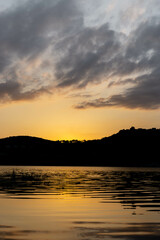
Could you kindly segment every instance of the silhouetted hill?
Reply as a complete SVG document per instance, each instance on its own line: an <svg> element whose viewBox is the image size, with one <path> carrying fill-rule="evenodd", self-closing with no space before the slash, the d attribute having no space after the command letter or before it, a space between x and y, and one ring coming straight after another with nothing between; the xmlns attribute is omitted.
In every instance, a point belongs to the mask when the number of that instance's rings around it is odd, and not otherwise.
<svg viewBox="0 0 160 240"><path fill-rule="evenodd" d="M137 129L133 128L125 130L120 130L117 134L97 140L83 141L52 141L34 137L24 136L11 137L2 139L0 139L0 165L59 165L68 166L72 165L77 166L160 166L159 154L160 138L160 129Z"/></svg>

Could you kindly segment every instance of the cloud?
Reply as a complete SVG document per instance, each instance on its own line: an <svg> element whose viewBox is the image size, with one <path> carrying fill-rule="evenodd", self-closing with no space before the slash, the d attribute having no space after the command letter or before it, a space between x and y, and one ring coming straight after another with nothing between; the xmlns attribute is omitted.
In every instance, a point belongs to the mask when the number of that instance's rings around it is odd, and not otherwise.
<svg viewBox="0 0 160 240"><path fill-rule="evenodd" d="M123 86L127 84L136 84L136 79L129 78L127 79L121 80L121 79L117 81L112 81L108 84L108 88L112 87L113 86L118 86L122 85Z"/></svg>
<svg viewBox="0 0 160 240"><path fill-rule="evenodd" d="M34 0L32 1L24 1L10 8L5 11L0 13L0 100L4 101L7 99L14 100L29 99L34 98L44 92L52 91L54 76L54 58L50 53L54 43L62 37L69 35L76 31L78 26L80 26L83 21L80 11L76 7L75 0L54 0L56 1L48 0L43 1L41 0ZM47 80L44 76L47 71L51 74L52 78L47 86ZM41 61L41 65L35 69L35 68L31 66L34 61L38 61L39 58ZM36 88L35 85L35 78L39 79ZM50 70L48 65L44 64L48 61L50 64ZM29 86L30 90L25 91ZM11 77L7 76L11 75Z"/></svg>
<svg viewBox="0 0 160 240"><path fill-rule="evenodd" d="M101 98L95 99L91 101L85 101L76 105L75 104L75 108L80 109L84 109L92 107L96 108L105 107L125 107L131 109L135 109L137 108L142 109L146 109L151 110L160 108L160 76L160 71L155 71L148 75L144 75L136 79L135 82L139 82L138 83L135 87L129 88L122 94L119 94L113 95L107 98ZM120 84L122 83L121 81Z"/></svg>
<svg viewBox="0 0 160 240"><path fill-rule="evenodd" d="M73 37L66 39L63 41L58 43L57 50L62 49L65 53L60 60L56 63L56 76L59 81L58 87L62 87L73 86L80 88L85 86L89 83L101 82L105 74L109 73L111 71L107 67L107 63L116 55L118 50L120 49L119 34L114 31L110 29L108 24L101 25L103 26L92 28L83 28L73 39Z"/></svg>
<svg viewBox="0 0 160 240"><path fill-rule="evenodd" d="M3 101L8 101L13 100L11 101L26 100L30 100L35 98L44 93L49 93L49 90L47 88L43 87L40 88L35 90L36 89L34 89L27 91L23 92L23 85L21 83L14 81L8 81L4 83L0 83L0 99L3 99Z"/></svg>
<svg viewBox="0 0 160 240"><path fill-rule="evenodd" d="M42 53L52 42L60 33L66 31L66 32L71 31L72 26L75 25L76 17L79 16L78 10L76 11L75 5L73 0L68 0L67 3L63 0L59 1L54 1L48 0L44 1L40 0L38 1L34 0L32 1L28 1L15 8L0 15L0 26L1 38L0 36L1 49L3 52L8 51L16 53L20 57L34 57Z"/></svg>
<svg viewBox="0 0 160 240"><path fill-rule="evenodd" d="M10 101L29 100L37 97L44 93L53 93L55 89L61 90L69 88L73 91L79 89L83 93L83 89L90 85L94 85L105 82L109 90L113 87L117 87L117 94L111 95L105 98L103 92L103 97L80 103L76 105L77 108L100 107L122 107L133 108L154 109L160 107L160 99L158 93L160 89L159 71L160 65L160 19L157 17L142 21L143 16L149 11L145 7L144 1L140 6L139 13L132 11L132 18L137 20L136 24L137 28L129 32L129 35L122 34L119 29L111 28L110 23L99 23L96 25L85 25L83 7L75 0L39 0L27 1L29 0L20 2L12 7L0 12L0 100L4 102L10 100ZM118 92L118 86L124 87L122 92ZM141 22L137 22L139 14L141 17ZM128 8L131 12L130 4Z"/></svg>
<svg viewBox="0 0 160 240"><path fill-rule="evenodd" d="M107 98L101 98L95 99L91 101L85 101L75 106L77 108L82 109L90 107L114 107L112 106L120 107L124 107L132 109L136 108L145 109L158 109L160 106L160 66L160 23L156 18L151 21L145 22L138 27L131 35L124 53L117 56L110 61L110 71L112 72L112 76L119 76L121 80L114 82L115 81L110 82L109 87L116 85L124 85L127 83L131 83L135 86L124 89L123 93L113 95ZM132 77L133 73L137 75L137 77ZM132 76L128 78L128 76Z"/></svg>

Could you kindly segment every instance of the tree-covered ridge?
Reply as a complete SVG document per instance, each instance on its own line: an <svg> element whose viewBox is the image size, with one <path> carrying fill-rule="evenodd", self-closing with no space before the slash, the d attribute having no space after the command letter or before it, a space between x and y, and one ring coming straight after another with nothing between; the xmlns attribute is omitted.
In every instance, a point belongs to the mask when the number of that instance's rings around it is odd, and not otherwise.
<svg viewBox="0 0 160 240"><path fill-rule="evenodd" d="M9 138L0 139L0 164L3 165L61 165L65 166L69 165L82 166L153 166L160 166L159 154L160 134L160 129L136 129L132 126L130 129L122 130L112 136L99 139L84 141L73 140L71 141L52 141L34 137L26 136L9 137Z"/></svg>

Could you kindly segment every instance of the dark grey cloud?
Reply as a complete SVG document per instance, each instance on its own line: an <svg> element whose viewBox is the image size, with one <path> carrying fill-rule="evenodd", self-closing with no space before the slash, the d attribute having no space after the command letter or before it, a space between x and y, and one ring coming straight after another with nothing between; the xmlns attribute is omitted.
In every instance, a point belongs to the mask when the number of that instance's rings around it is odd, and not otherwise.
<svg viewBox="0 0 160 240"><path fill-rule="evenodd" d="M122 85L123 86L127 84L136 84L137 83L136 79L128 78L127 79L121 80L121 79L117 81L112 81L108 84L108 88L112 87L113 86L118 86Z"/></svg>
<svg viewBox="0 0 160 240"><path fill-rule="evenodd" d="M156 109L160 108L160 71L156 71L153 73L144 75L135 79L135 82L138 82L138 84L132 88L128 88L123 94L118 94L110 96L112 97L106 98L99 98L89 101L85 101L81 103L76 105L75 108L80 109L84 109L92 107L96 108L105 107L124 107L132 109L138 108L141 109ZM128 80L126 81L130 81L132 80Z"/></svg>
<svg viewBox="0 0 160 240"><path fill-rule="evenodd" d="M12 81L6 81L8 82L0 83L0 99L3 101L8 101L13 100L11 101L26 100L31 100L37 97L42 94L47 93L49 93L49 90L47 88L43 87L42 87L38 89L34 89L27 91L24 92L24 86L20 82Z"/></svg>
<svg viewBox="0 0 160 240"><path fill-rule="evenodd" d="M160 21L153 19L152 21L146 22L140 25L131 35L126 48L124 52L119 54L109 62L111 74L113 76L119 76L121 80L117 81L112 81L107 85L110 87L114 85L119 85L124 86L128 83L134 84L134 86L128 88L123 91L123 93L113 95L107 98L100 98L89 101L85 101L77 105L74 107L82 109L90 107L114 107L112 106L120 107L124 107L134 109L134 108L147 109L156 109L160 108L160 43ZM132 77L133 74L137 74L137 77ZM126 77L131 76L128 78Z"/></svg>
<svg viewBox="0 0 160 240"><path fill-rule="evenodd" d="M160 106L160 71L155 71L150 74L147 74L140 77L137 81L139 81L137 85L134 87L130 88L125 91L123 95L122 94L112 96L108 99L109 103L108 105L115 106L123 106L128 108L153 109L158 109Z"/></svg>
<svg viewBox="0 0 160 240"><path fill-rule="evenodd" d="M20 79L23 75L27 75L27 70L21 66L24 60L26 67L31 64L34 59L41 58L42 66L46 59L43 59L43 55L48 49L53 47L54 43L62 37L72 34L83 23L83 19L81 13L77 8L74 0L44 0L46 1L38 0L31 1L22 1L21 5L16 5L0 13L0 100L4 101L7 99L13 100L30 99L35 97L48 89L47 92L53 87L51 82L46 88L46 82L40 79L40 69L36 72L32 68L33 75L36 75L39 80L39 86L35 88L34 83L30 80L24 80ZM25 90L27 85L30 85L30 90ZM11 76L12 80L8 79L8 71ZM16 71L22 74L14 74ZM52 58L49 54L47 58Z"/></svg>
<svg viewBox="0 0 160 240"><path fill-rule="evenodd" d="M60 33L66 31L66 32L71 31L73 25L76 26L75 21L81 19L82 19L80 13L76 8L73 0L69 0L66 2L65 0L57 1L46 0L44 1L40 0L38 1L34 0L32 1L28 1L25 3L18 6L12 10L5 12L0 15L0 33L1 31L0 40L0 44L2 52L14 52L20 57L36 56L44 51Z"/></svg>
<svg viewBox="0 0 160 240"><path fill-rule="evenodd" d="M136 59L139 57L141 58L146 56L150 50L157 51L159 50L160 44L160 19L156 18L150 20L140 24L138 28L134 31L132 32L130 42L129 40L129 44L126 50L126 57L133 58L131 59Z"/></svg>
<svg viewBox="0 0 160 240"><path fill-rule="evenodd" d="M101 82L105 74L110 73L107 63L116 55L120 48L120 44L119 39L121 35L110 29L108 24L101 25L103 26L92 28L83 28L73 39L73 37L63 40L65 41L59 42L56 46L58 50L60 49L64 51L65 53L60 60L56 63L56 76L59 82L58 87L68 87L66 86L83 87L90 83Z"/></svg>
<svg viewBox="0 0 160 240"><path fill-rule="evenodd" d="M53 88L63 89L68 87L81 90L90 84L97 84L106 81L106 87L110 88L117 86L125 87L123 92L104 98L95 99L78 104L76 108L99 107L106 107L115 106L119 107L152 109L159 108L160 104L160 98L158 93L160 89L159 71L160 65L160 20L156 18L141 22L138 27L127 35L121 33L117 30L111 28L109 23L98 24L93 26L86 26L83 13L77 0L30 0L21 3L0 13L0 101L11 100L16 101L24 99L31 99L36 97L43 93L53 92ZM50 74L50 78L41 77L47 73ZM128 84L132 84L132 86L128 87ZM36 60L39 65L35 64Z"/></svg>

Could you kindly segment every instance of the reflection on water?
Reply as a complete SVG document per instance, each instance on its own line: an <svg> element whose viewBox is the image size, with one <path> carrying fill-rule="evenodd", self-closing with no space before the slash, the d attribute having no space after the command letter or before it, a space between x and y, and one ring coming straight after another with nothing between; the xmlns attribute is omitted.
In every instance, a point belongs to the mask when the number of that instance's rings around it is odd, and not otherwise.
<svg viewBox="0 0 160 240"><path fill-rule="evenodd" d="M119 201L124 207L130 207L134 209L138 206L145 208L149 211L160 211L160 171L132 171L122 170L116 171L112 168L104 169L99 168L98 170L84 168L80 169L66 168L39 168L30 168L4 169L2 168L0 172L0 193L5 193L5 197L24 198L36 198L37 196L40 198L50 198L56 195L68 195L68 194L93 198L99 198L99 201L105 203L111 202L113 203Z"/></svg>
<svg viewBox="0 0 160 240"><path fill-rule="evenodd" d="M111 227L107 222L106 224L102 223L102 227L97 226L94 222L90 223L86 222L81 223L79 222L76 224L80 226L78 226L72 231L76 230L78 234L77 233L78 238L76 239L82 239L86 240L93 239L111 239L134 240L132 239L141 240L146 240L150 239L155 240L159 240L160 234L160 224L154 223L147 223L135 224L137 223L129 224L119 224L119 226L115 228L113 223ZM57 231L45 231L23 230L19 230L13 227L7 226L0 226L0 235L1 235L0 239L8 239L12 240L19 239L20 236L22 240L23 239L27 239L26 236L30 239L35 239L35 236L38 235L38 239L46 239L45 236L55 236L54 240L55 239L57 239L57 235L59 234L63 235L63 239L68 239L64 237L67 233L67 230L66 232L62 230L61 233ZM86 224L89 227L85 227Z"/></svg>
<svg viewBox="0 0 160 240"><path fill-rule="evenodd" d="M111 168L95 168L87 167L83 168L73 167L0 167L0 240L5 239L71 239L89 240L92 239L121 239L125 240L144 239L151 239L156 240L160 238L160 169Z"/></svg>
<svg viewBox="0 0 160 240"><path fill-rule="evenodd" d="M142 240L142 239L146 240L148 239L159 240L160 234L160 224L150 223L149 224L145 223L135 224L137 223L133 223L131 224L119 224L119 226L118 227L110 226L106 224L106 226L102 227L94 226L96 227L77 227L77 228L81 234L82 237L86 239L109 239L113 238L117 239L138 239Z"/></svg>

